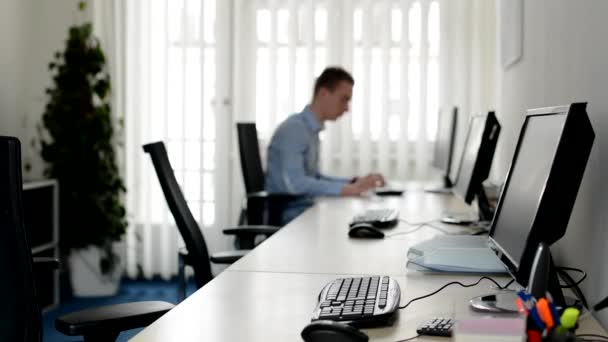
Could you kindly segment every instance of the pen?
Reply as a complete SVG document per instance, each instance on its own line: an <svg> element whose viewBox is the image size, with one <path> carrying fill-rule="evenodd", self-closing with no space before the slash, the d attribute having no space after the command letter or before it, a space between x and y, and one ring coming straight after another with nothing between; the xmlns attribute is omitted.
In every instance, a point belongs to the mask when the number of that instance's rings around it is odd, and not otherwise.
<svg viewBox="0 0 608 342"><path fill-rule="evenodd" d="M528 312L530 317L534 323L538 328L541 331L545 330L546 327L539 315L539 314L537 311L536 307L531 307Z"/></svg>
<svg viewBox="0 0 608 342"><path fill-rule="evenodd" d="M554 325L553 314L550 308L549 302L546 298L542 298L540 299L539 299L536 305L536 309L541 319L546 326L549 331Z"/></svg>
<svg viewBox="0 0 608 342"><path fill-rule="evenodd" d="M547 292L547 298L549 302L549 306L551 310L555 325L557 326L561 326L561 321L556 307L553 301L553 299L549 292Z"/></svg>

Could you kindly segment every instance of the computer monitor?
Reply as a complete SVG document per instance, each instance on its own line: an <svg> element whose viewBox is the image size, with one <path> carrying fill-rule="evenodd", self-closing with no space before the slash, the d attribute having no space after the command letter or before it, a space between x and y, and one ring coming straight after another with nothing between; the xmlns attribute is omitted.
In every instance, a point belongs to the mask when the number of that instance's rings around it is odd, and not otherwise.
<svg viewBox="0 0 608 342"><path fill-rule="evenodd" d="M441 110L438 116L436 140L434 146L434 150L432 164L437 169L441 170L445 188L449 188L453 186L453 181L450 176L453 165L455 140L458 114L458 108L456 106L451 110Z"/></svg>
<svg viewBox="0 0 608 342"><path fill-rule="evenodd" d="M575 103L569 106L555 107L529 110L523 123L515 151L490 229L489 238L489 246L497 255L517 282L522 286L528 286L534 256L540 243L553 244L564 235L591 150L595 134L586 111L586 103ZM549 276L549 291L557 303L565 303L554 271Z"/></svg>
<svg viewBox="0 0 608 342"><path fill-rule="evenodd" d="M490 112L486 115L476 115L471 118L458 172L456 184L454 186L453 192L463 198L467 204L471 204L476 196L479 209L479 219L482 221L490 221L493 214L483 189L482 182L488 177L501 128L494 112ZM457 224L474 223L469 219L463 219L453 216L448 216L441 220L445 223L452 223Z"/></svg>

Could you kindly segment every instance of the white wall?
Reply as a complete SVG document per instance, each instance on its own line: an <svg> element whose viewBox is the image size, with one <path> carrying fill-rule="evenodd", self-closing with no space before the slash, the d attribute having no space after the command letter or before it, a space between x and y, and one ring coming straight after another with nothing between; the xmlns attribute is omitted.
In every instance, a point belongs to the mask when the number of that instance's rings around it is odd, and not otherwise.
<svg viewBox="0 0 608 342"><path fill-rule="evenodd" d="M54 1L26 0L1 0L0 5L0 45L2 49L0 56L0 134L18 136L22 143L23 163L30 163L33 168L25 177L41 177L43 167L37 151L32 148L30 143L33 138L37 137L36 124L40 122L46 99L44 91L50 84L51 79L47 66L54 52L63 48L69 26L77 20L77 0Z"/></svg>
<svg viewBox="0 0 608 342"><path fill-rule="evenodd" d="M24 28L20 19L24 16L24 2L17 0L0 1L0 46L2 46L2 51L0 54L0 135L14 135L21 136L19 129L19 116L17 112L19 88L18 84L20 61L24 55L25 45L23 41L24 33Z"/></svg>
<svg viewBox="0 0 608 342"><path fill-rule="evenodd" d="M498 111L499 118L503 126L494 166L494 174L504 178L511 160L521 123L526 109L530 108L559 105L582 101L588 102L588 112L595 130L596 136L593 150L570 222L566 237L553 248L558 264L582 268L586 270L590 277L582 284L589 303L594 304L600 299L608 295L608 267L605 262L608 257L608 232L605 228L606 209L608 205L606 173L608 169L608 140L606 136L608 132L608 23L605 16L608 11L608 1L600 0L573 1L563 0L535 0L525 2L524 47L523 58L519 63L499 75L499 87L500 91ZM608 310L599 316L604 326L608 328Z"/></svg>

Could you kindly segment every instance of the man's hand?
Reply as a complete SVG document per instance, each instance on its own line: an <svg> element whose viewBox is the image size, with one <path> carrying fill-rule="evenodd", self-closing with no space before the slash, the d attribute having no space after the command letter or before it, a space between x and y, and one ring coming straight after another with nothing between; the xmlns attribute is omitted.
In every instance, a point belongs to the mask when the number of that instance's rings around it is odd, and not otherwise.
<svg viewBox="0 0 608 342"><path fill-rule="evenodd" d="M385 183L383 176L379 174L370 174L363 177L358 177L354 183L346 184L343 188L341 194L343 196L359 196L365 192L376 187L383 186Z"/></svg>
<svg viewBox="0 0 608 342"><path fill-rule="evenodd" d="M385 185L386 183L384 178L381 174L377 173L370 173L372 174L368 174L365 178L368 178L370 182L373 182L375 188L376 187L381 187Z"/></svg>

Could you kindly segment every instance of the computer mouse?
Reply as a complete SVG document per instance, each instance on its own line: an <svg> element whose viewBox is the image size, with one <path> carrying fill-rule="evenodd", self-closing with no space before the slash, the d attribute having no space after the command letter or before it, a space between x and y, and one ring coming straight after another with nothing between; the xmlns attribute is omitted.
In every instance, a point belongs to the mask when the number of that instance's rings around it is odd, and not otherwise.
<svg viewBox="0 0 608 342"><path fill-rule="evenodd" d="M370 339L365 333L349 325L333 321L324 320L322 321L316 321L309 324L302 330L301 337L307 342L366 342Z"/></svg>
<svg viewBox="0 0 608 342"><path fill-rule="evenodd" d="M349 237L356 238L373 238L380 239L385 237L384 233L380 230L372 225L371 223L361 222L362 223L357 223L351 226L348 233Z"/></svg>

